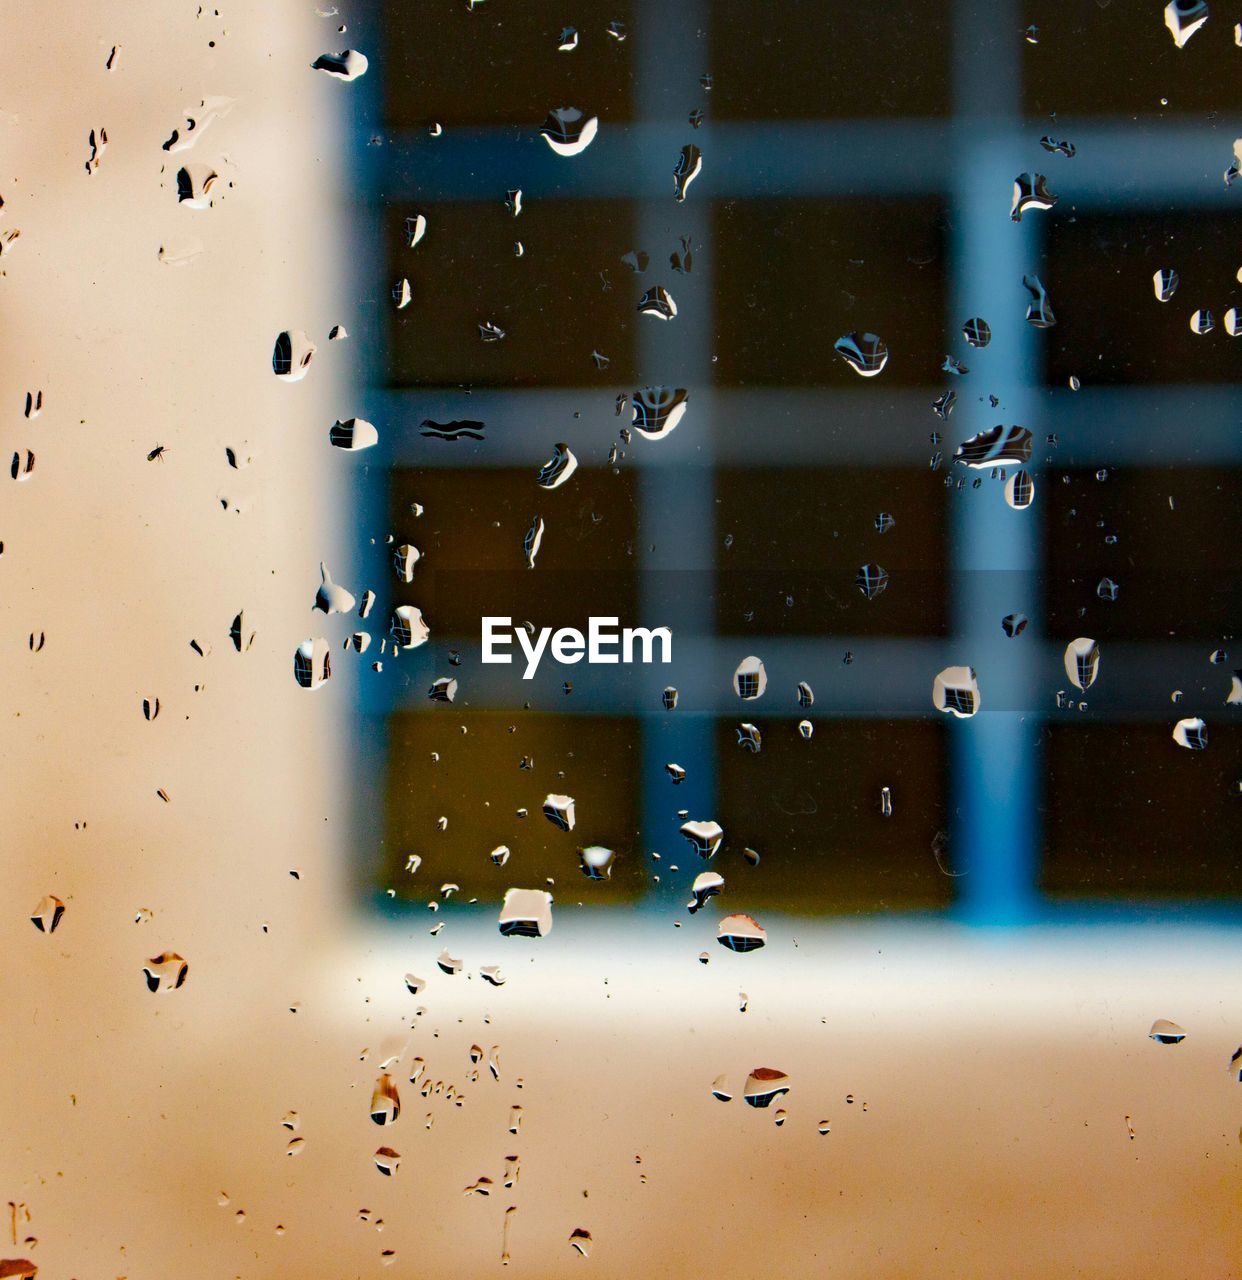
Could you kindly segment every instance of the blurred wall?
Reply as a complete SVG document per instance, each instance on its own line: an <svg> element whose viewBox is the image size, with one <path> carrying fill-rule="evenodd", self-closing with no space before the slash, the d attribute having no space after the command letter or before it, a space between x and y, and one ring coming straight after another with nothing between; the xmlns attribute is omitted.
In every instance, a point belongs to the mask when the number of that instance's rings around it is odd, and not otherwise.
<svg viewBox="0 0 1242 1280"><path fill-rule="evenodd" d="M331 420L349 414L364 353L324 340L332 323L352 324L350 200L340 134L352 90L308 70L314 55L350 43L310 6L46 2L7 11L0 61L0 232L22 231L0 259L0 421L5 449L37 454L30 481L0 480L0 695L2 764L0 1198L24 1207L0 1257L32 1257L47 1276L377 1275L390 1248L395 1274L489 1275L499 1268L504 1210L513 1204L512 1274L756 1275L1129 1275L1140 1265L1214 1277L1238 1269L1238 1087L1224 1069L1241 1031L1228 935L1170 931L992 937L940 929L823 926L774 917L766 951L738 958L664 921L594 927L567 889L547 946L500 940L489 917L432 938L433 914L384 925L355 911L350 801L356 783L349 667L314 694L293 684L292 650L307 635L344 633L310 613L321 557L356 592L346 466L326 445ZM272 340L286 326L308 330L320 348L305 382L282 386L270 373ZM746 1071L763 1064L792 1073L786 1125L740 1103ZM208 94L236 100L188 152L170 158L160 144ZM219 169L211 210L178 208L173 173L185 161ZM367 1118L372 1083L392 1055L404 1114L383 1130ZM142 963L167 948L190 962L184 988L153 997L143 985ZM1193 1031L1185 1046L1160 1049L1144 1037L1154 1016L1174 1017ZM471 1044L500 1048L501 1080L468 1081ZM55 935L36 933L28 914L50 892L68 905ZM204 251L184 267L160 263L157 250L190 234ZM407 1084L415 1055L465 1102ZM381 1179L371 1155L383 1143L403 1153L398 1177ZM87 176L88 132L108 130L102 165ZM480 964L503 963L510 981L498 990L479 981ZM235 653L228 628L240 609L254 644ZM566 1244L577 1226L596 1238L586 1264ZM467 968L450 978L434 966L446 942ZM709 1092L722 1071L738 1097L723 1107ZM489 1199L461 1194L482 1173L497 1181ZM506 1155L521 1155L520 1182L500 1187ZM43 414L23 417L25 392L41 389ZM243 472L228 468L225 447L255 459ZM418 999L405 989L407 971L430 981ZM511 1104L526 1108L521 1132L509 1133ZM144 721L142 698L159 697L160 717Z"/></svg>

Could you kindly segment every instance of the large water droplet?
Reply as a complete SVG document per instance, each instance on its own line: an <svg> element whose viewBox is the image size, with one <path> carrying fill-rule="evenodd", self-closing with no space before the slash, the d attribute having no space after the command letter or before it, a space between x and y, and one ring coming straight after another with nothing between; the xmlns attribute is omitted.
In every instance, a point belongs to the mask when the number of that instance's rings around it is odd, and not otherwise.
<svg viewBox="0 0 1242 1280"><path fill-rule="evenodd" d="M396 1122L400 1115L401 1107L397 1085L388 1073L381 1073L376 1082L371 1097L369 1114L374 1124L381 1126L386 1126Z"/></svg>
<svg viewBox="0 0 1242 1280"><path fill-rule="evenodd" d="M54 895L46 895L39 901L30 918L35 927L41 932L49 934L53 933L60 923L65 910L65 905L63 901Z"/></svg>
<svg viewBox="0 0 1242 1280"><path fill-rule="evenodd" d="M320 70L330 77L346 82L352 81L362 76L367 71L369 63L367 57L359 51L347 49L339 54L321 54L311 65L312 69Z"/></svg>
<svg viewBox="0 0 1242 1280"><path fill-rule="evenodd" d="M766 671L762 659L752 655L743 659L733 673L733 688L739 698L745 700L753 700L762 696L766 689L767 683Z"/></svg>
<svg viewBox="0 0 1242 1280"><path fill-rule="evenodd" d="M347 590L334 582L325 564L320 562L321 585L316 595L314 607L326 614L347 613L353 610L356 602L354 596Z"/></svg>
<svg viewBox="0 0 1242 1280"><path fill-rule="evenodd" d="M1097 678L1100 658L1099 647L1094 639L1079 637L1069 643L1064 651L1063 664L1068 678L1075 687L1084 691L1090 688Z"/></svg>
<svg viewBox="0 0 1242 1280"><path fill-rule="evenodd" d="M147 961L142 969L148 990L153 993L168 992L178 989L184 984L188 975L188 964L178 953L166 951Z"/></svg>
<svg viewBox="0 0 1242 1280"><path fill-rule="evenodd" d="M1010 462L1024 463L1030 460L1032 453L1032 433L1024 427L998 425L993 428L982 431L960 444L954 455L954 461L975 469L990 468L999 463Z"/></svg>
<svg viewBox="0 0 1242 1280"><path fill-rule="evenodd" d="M553 456L543 465L536 478L536 482L539 486L550 490L558 488L572 476L578 465L577 459L566 442L554 443Z"/></svg>
<svg viewBox="0 0 1242 1280"><path fill-rule="evenodd" d="M308 638L297 647L294 657L294 673L296 681L301 687L313 690L322 687L331 677L331 663L329 646L327 640L320 638Z"/></svg>
<svg viewBox="0 0 1242 1280"><path fill-rule="evenodd" d="M1186 1031L1177 1024L1167 1019L1159 1018L1154 1021L1148 1034L1149 1038L1163 1045L1179 1044L1186 1038Z"/></svg>
<svg viewBox="0 0 1242 1280"><path fill-rule="evenodd" d="M1172 734L1173 739L1177 745L1190 750L1205 750L1208 743L1208 733L1206 724L1201 718L1193 717L1180 719L1175 725Z"/></svg>
<svg viewBox="0 0 1242 1280"><path fill-rule="evenodd" d="M1171 0L1164 10L1164 22L1171 34L1178 49L1183 48L1187 42L1207 21L1210 12L1206 0Z"/></svg>
<svg viewBox="0 0 1242 1280"><path fill-rule="evenodd" d="M506 891L498 922L499 931L501 935L540 938L550 933L552 926L552 895L544 890L511 888Z"/></svg>
<svg viewBox="0 0 1242 1280"><path fill-rule="evenodd" d="M688 393L686 389L661 386L649 386L634 390L632 401L632 427L645 439L660 439L671 433L680 422L687 408Z"/></svg>
<svg viewBox="0 0 1242 1280"><path fill-rule="evenodd" d="M980 690L974 668L967 666L950 666L939 672L933 681L933 704L938 711L950 713L957 718L968 718L976 714L981 704Z"/></svg>
<svg viewBox="0 0 1242 1280"><path fill-rule="evenodd" d="M840 337L834 344L834 350L862 377L875 377L885 368L889 355L888 346L877 334L855 331Z"/></svg>
<svg viewBox="0 0 1242 1280"><path fill-rule="evenodd" d="M1011 219L1016 222L1020 221L1024 212L1028 210L1049 210L1057 203L1058 197L1047 189L1047 178L1043 175L1024 171L1014 179L1011 209Z"/></svg>
<svg viewBox="0 0 1242 1280"><path fill-rule="evenodd" d="M550 793L545 798L543 805L543 813L547 820L564 832L573 831L576 821L576 810L574 798L564 794Z"/></svg>
<svg viewBox="0 0 1242 1280"><path fill-rule="evenodd" d="M700 148L693 144L686 144L681 149L674 169L675 187L675 200L680 203L684 201L689 187L702 169L702 154Z"/></svg>
<svg viewBox="0 0 1242 1280"><path fill-rule="evenodd" d="M744 1090L744 1100L750 1106L758 1108L767 1108L776 1099L789 1092L791 1086L789 1076L781 1070L765 1067L757 1067L749 1073Z"/></svg>
<svg viewBox="0 0 1242 1280"><path fill-rule="evenodd" d="M874 599L884 592L889 582L889 576L886 570L877 564L869 563L861 566L858 570L855 577L855 584L867 600Z"/></svg>
<svg viewBox="0 0 1242 1280"><path fill-rule="evenodd" d="M294 382L302 380L308 371L317 347L304 330L287 330L281 332L275 341L272 358L272 368L275 375L283 381Z"/></svg>
<svg viewBox="0 0 1242 1280"><path fill-rule="evenodd" d="M571 157L581 154L596 137L599 122L597 117L586 117L582 111L576 108L560 108L550 111L540 133L548 145L558 156Z"/></svg>
<svg viewBox="0 0 1242 1280"><path fill-rule="evenodd" d="M720 945L736 953L746 953L766 946L767 936L766 932L753 917L742 913L738 913L721 918L717 927L717 940Z"/></svg>
<svg viewBox="0 0 1242 1280"><path fill-rule="evenodd" d="M1168 302L1177 290L1180 280L1178 272L1172 268L1166 268L1155 271L1152 278L1153 288L1156 299L1160 302Z"/></svg>

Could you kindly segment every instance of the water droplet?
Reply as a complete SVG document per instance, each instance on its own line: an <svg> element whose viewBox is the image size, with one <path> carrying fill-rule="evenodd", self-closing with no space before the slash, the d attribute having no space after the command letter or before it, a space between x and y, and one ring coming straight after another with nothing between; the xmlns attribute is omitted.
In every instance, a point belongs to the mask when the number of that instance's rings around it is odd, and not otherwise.
<svg viewBox="0 0 1242 1280"><path fill-rule="evenodd" d="M1166 268L1155 271L1152 278L1153 288L1156 299L1160 302L1168 302L1177 290L1180 280L1178 272L1172 268Z"/></svg>
<svg viewBox="0 0 1242 1280"><path fill-rule="evenodd" d="M272 357L272 368L275 375L286 382L300 381L305 377L316 351L316 345L303 330L281 331L275 342Z"/></svg>
<svg viewBox="0 0 1242 1280"><path fill-rule="evenodd" d="M952 666L939 671L933 683L933 704L938 711L951 713L957 718L968 718L976 714L981 704L981 697L975 670L968 666Z"/></svg>
<svg viewBox="0 0 1242 1280"><path fill-rule="evenodd" d="M1180 1043L1185 1039L1187 1032L1177 1024L1167 1019L1159 1018L1154 1021L1148 1034L1151 1039L1162 1045L1171 1045Z"/></svg>
<svg viewBox="0 0 1242 1280"><path fill-rule="evenodd" d="M673 431L684 416L688 401L687 389L662 386L649 386L634 390L632 401L632 428L646 439L661 439Z"/></svg>
<svg viewBox="0 0 1242 1280"><path fill-rule="evenodd" d="M54 932L59 925L65 910L65 905L63 901L54 895L45 895L39 902L30 917L31 921L40 932L50 934Z"/></svg>
<svg viewBox="0 0 1242 1280"><path fill-rule="evenodd" d="M425 236L428 224L426 216L422 213L418 213L405 218L403 226L407 247L411 249L415 248Z"/></svg>
<svg viewBox="0 0 1242 1280"><path fill-rule="evenodd" d="M609 880L616 857L616 852L602 845L592 845L579 849L580 868L586 877L596 881Z"/></svg>
<svg viewBox="0 0 1242 1280"><path fill-rule="evenodd" d="M686 906L690 914L695 914L705 905L708 899L721 893L724 886L724 879L719 873L712 871L705 871L696 876L692 886L692 899Z"/></svg>
<svg viewBox="0 0 1242 1280"><path fill-rule="evenodd" d="M887 786L883 786L881 789L880 810L883 817L891 817L893 814L893 807L891 789Z"/></svg>
<svg viewBox="0 0 1242 1280"><path fill-rule="evenodd" d="M717 940L719 944L736 953L746 953L766 946L767 936L766 932L753 917L746 914L739 913L723 917L717 924Z"/></svg>
<svg viewBox="0 0 1242 1280"><path fill-rule="evenodd" d="M300 687L313 690L321 687L331 678L331 666L328 642L321 638L308 638L297 647L294 657L294 676Z"/></svg>
<svg viewBox="0 0 1242 1280"><path fill-rule="evenodd" d="M491 985L495 987L503 986L507 980L501 972L500 966L496 965L485 965L480 968L480 976Z"/></svg>
<svg viewBox="0 0 1242 1280"><path fill-rule="evenodd" d="M1033 503L1035 492L1035 484L1033 478L1026 470L1022 469L1013 473L1006 481L1004 491L1004 497L1007 505L1016 510L1022 510L1030 507Z"/></svg>
<svg viewBox="0 0 1242 1280"><path fill-rule="evenodd" d="M736 694L741 700L752 700L760 698L766 690L767 678L763 662L756 656L745 657L733 673L733 687Z"/></svg>
<svg viewBox="0 0 1242 1280"><path fill-rule="evenodd" d="M1047 178L1043 175L1024 171L1014 179L1011 209L1011 219L1015 222L1021 221L1023 213L1030 209L1039 210L1049 210L1057 203L1058 197L1047 189Z"/></svg>
<svg viewBox="0 0 1242 1280"><path fill-rule="evenodd" d="M1005 635L1011 638L1016 638L1024 631L1029 621L1028 617L1023 613L1012 613L1005 616L1002 620L1002 627Z"/></svg>
<svg viewBox="0 0 1242 1280"><path fill-rule="evenodd" d="M327 614L352 612L355 605L355 597L344 588L333 582L330 572L322 561L320 565L321 585L317 593L313 607Z"/></svg>
<svg viewBox="0 0 1242 1280"><path fill-rule="evenodd" d="M1200 717L1181 718L1175 725L1172 734L1173 739L1177 745L1190 750L1205 750L1208 743L1207 725Z"/></svg>
<svg viewBox="0 0 1242 1280"><path fill-rule="evenodd" d="M357 451L371 447L378 443L378 431L370 422L357 418L350 418L346 420L337 420L329 430L329 440L332 446L347 451Z"/></svg>
<svg viewBox="0 0 1242 1280"><path fill-rule="evenodd" d="M834 344L834 349L851 368L862 377L875 377L885 368L889 355L888 346L877 334L855 331L840 337Z"/></svg>
<svg viewBox="0 0 1242 1280"><path fill-rule="evenodd" d="M419 549L411 544L406 543L395 547L393 553L393 564L396 575L399 581L409 585L413 580L415 567L421 556Z"/></svg>
<svg viewBox="0 0 1242 1280"><path fill-rule="evenodd" d="M692 846L699 857L705 861L711 858L720 848L724 838L724 830L715 820L693 820L684 822L679 829L680 833Z"/></svg>
<svg viewBox="0 0 1242 1280"><path fill-rule="evenodd" d="M344 82L353 81L366 73L369 63L365 55L358 51L347 49L339 54L321 54L311 65L312 69L320 70L327 75Z"/></svg>
<svg viewBox="0 0 1242 1280"><path fill-rule="evenodd" d="M889 576L886 570L877 564L868 563L859 568L855 577L855 584L866 599L870 600L874 599L884 592L889 582Z"/></svg>
<svg viewBox="0 0 1242 1280"><path fill-rule="evenodd" d="M788 1093L791 1087L789 1076L781 1070L766 1067L757 1067L749 1073L744 1090L744 1100L748 1105L758 1108L767 1108L776 1099Z"/></svg>
<svg viewBox="0 0 1242 1280"><path fill-rule="evenodd" d="M426 642L430 635L430 629L423 617L421 609L412 605L401 605L393 610L390 632L393 639L400 648L407 650L417 648Z"/></svg>
<svg viewBox="0 0 1242 1280"><path fill-rule="evenodd" d="M370 1105L370 1117L375 1125L386 1126L395 1123L400 1114L401 1108L398 1088L389 1073L381 1073L378 1078L372 1093Z"/></svg>
<svg viewBox="0 0 1242 1280"><path fill-rule="evenodd" d="M974 317L965 322L962 329L962 333L969 345L975 348L986 348L991 341L992 335L990 327L986 320L979 317Z"/></svg>
<svg viewBox="0 0 1242 1280"><path fill-rule="evenodd" d="M1024 427L998 425L993 428L982 431L960 444L954 454L954 461L975 469L990 468L999 463L1006 462L1026 463L1030 459L1032 452L1032 433Z"/></svg>
<svg viewBox="0 0 1242 1280"><path fill-rule="evenodd" d="M752 723L746 722L739 725L737 731L737 743L752 753L757 753L761 750L762 742L762 735L757 726Z"/></svg>
<svg viewBox="0 0 1242 1280"><path fill-rule="evenodd" d="M498 922L499 931L501 935L540 938L550 933L552 926L552 895L543 890L510 888L506 891Z"/></svg>
<svg viewBox="0 0 1242 1280"><path fill-rule="evenodd" d="M581 110L574 108L560 108L550 111L540 132L550 149L562 157L572 157L581 154L594 140L598 131L598 117L586 117Z"/></svg>
<svg viewBox="0 0 1242 1280"><path fill-rule="evenodd" d="M1178 49L1183 48L1187 42L1203 25L1207 21L1209 14L1207 0L1171 0L1164 10L1164 21Z"/></svg>
<svg viewBox="0 0 1242 1280"><path fill-rule="evenodd" d="M662 705L666 711L672 711L676 709L679 697L678 690L672 686L668 686L662 691L661 698Z"/></svg>
<svg viewBox="0 0 1242 1280"><path fill-rule="evenodd" d="M21 482L27 481L32 475L36 465L36 455L28 449L23 451L19 449L13 453L10 468L11 477L16 481Z"/></svg>
<svg viewBox="0 0 1242 1280"><path fill-rule="evenodd" d="M573 797L562 794L549 793L545 798L543 805L543 812L548 821L561 830L567 832L573 830L576 822L575 801Z"/></svg>
<svg viewBox="0 0 1242 1280"><path fill-rule="evenodd" d="M1096 591L1097 597L1105 601L1114 602L1118 599L1119 591L1119 585L1109 577L1103 577L1097 585Z"/></svg>
<svg viewBox="0 0 1242 1280"><path fill-rule="evenodd" d="M179 204L194 210L205 210L210 208L212 203L210 193L219 178L217 171L209 165L197 164L180 167L176 175L177 198Z"/></svg>
<svg viewBox="0 0 1242 1280"><path fill-rule="evenodd" d="M409 279L403 277L395 281L390 290L390 296L396 308L402 310L408 307L412 300L412 291Z"/></svg>
<svg viewBox="0 0 1242 1280"><path fill-rule="evenodd" d="M1050 135L1043 135L1040 140L1040 144L1047 152L1055 154L1059 153L1068 158L1073 158L1076 154L1076 145L1068 140L1059 140Z"/></svg>
<svg viewBox="0 0 1242 1280"><path fill-rule="evenodd" d="M183 985L188 975L188 963L175 952L165 951L147 961L142 969L148 990L153 993L173 991Z"/></svg>
<svg viewBox="0 0 1242 1280"><path fill-rule="evenodd" d="M401 1158L400 1154L390 1147L382 1146L375 1151L374 1158L376 1167L380 1173L386 1176L393 1176L398 1172Z"/></svg>
<svg viewBox="0 0 1242 1280"><path fill-rule="evenodd" d="M813 737L814 727L811 721L804 719L798 722L798 730L803 739L809 740Z"/></svg>
<svg viewBox="0 0 1242 1280"><path fill-rule="evenodd" d="M1199 309L1193 312L1189 320L1189 326L1192 332L1199 336L1203 336L1213 331L1214 327L1214 317L1211 311L1206 309Z"/></svg>
<svg viewBox="0 0 1242 1280"><path fill-rule="evenodd" d="M700 148L693 144L686 144L682 148L674 168L675 188L675 200L680 203L684 201L689 187L702 170L702 154Z"/></svg>
<svg viewBox="0 0 1242 1280"><path fill-rule="evenodd" d="M536 482L539 486L549 490L558 488L572 476L578 465L577 459L566 442L559 442L554 445L553 456L543 465L536 478Z"/></svg>
<svg viewBox="0 0 1242 1280"><path fill-rule="evenodd" d="M579 39L579 33L574 27L565 27L558 38L557 49L563 52L570 52L578 49Z"/></svg>
<svg viewBox="0 0 1242 1280"><path fill-rule="evenodd" d="M1070 682L1077 688L1084 691L1090 688L1097 678L1100 658L1099 647L1095 640L1084 637L1080 637L1068 643L1063 656L1063 665Z"/></svg>
<svg viewBox="0 0 1242 1280"><path fill-rule="evenodd" d="M1023 276L1022 284L1031 295L1032 299L1027 308L1026 319L1034 328L1049 328L1055 326L1056 318L1045 288L1037 275L1029 274Z"/></svg>
<svg viewBox="0 0 1242 1280"><path fill-rule="evenodd" d="M646 290L639 301L637 309L641 314L665 321L675 318L678 313L676 302L664 287L656 285Z"/></svg>

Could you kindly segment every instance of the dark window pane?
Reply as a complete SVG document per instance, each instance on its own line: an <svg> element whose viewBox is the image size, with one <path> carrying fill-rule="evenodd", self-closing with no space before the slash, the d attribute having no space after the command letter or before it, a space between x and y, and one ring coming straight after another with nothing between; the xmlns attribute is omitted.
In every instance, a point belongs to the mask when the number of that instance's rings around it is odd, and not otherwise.
<svg viewBox="0 0 1242 1280"><path fill-rule="evenodd" d="M630 0L609 4L605 12L592 0L525 0L515 5L481 4L472 10L464 1L448 4L386 3L383 70L386 118L392 127L421 127L437 121L446 126L514 124L538 128L553 107L575 106L607 122L627 120L631 112L631 63L634 40L621 43L606 34L607 23L616 18L632 26ZM557 51L559 34L567 26L580 28L579 47L569 54Z"/></svg>
<svg viewBox="0 0 1242 1280"><path fill-rule="evenodd" d="M953 893L953 880L939 866L953 870L940 846L948 821L943 795L944 733L939 723L912 721L884 722L817 720L815 738L803 741L792 719L765 723L762 750L756 755L738 745L735 723L721 720L716 728L721 821L728 843L719 869L727 880L721 906L733 910L768 908L793 912L851 912L923 909L947 906ZM881 816L881 790L890 787L893 816ZM758 867L749 867L740 855L747 845L761 854Z"/></svg>
<svg viewBox="0 0 1242 1280"><path fill-rule="evenodd" d="M902 4L900 14L880 16L873 7L811 0L786 0L778 5L757 4L750 0L717 0L712 7L710 70L714 77L713 89L702 103L712 116L722 119L856 118L940 115L949 108L948 80L943 71L951 58L951 6L938 0L918 0Z"/></svg>
<svg viewBox="0 0 1242 1280"><path fill-rule="evenodd" d="M1047 333L1046 377L1053 385L1064 386L1071 375L1080 376L1086 389L1101 384L1219 382L1237 377L1237 354L1223 326L1224 313L1234 301L1239 263L1235 219L1231 216L1185 211L1176 213L1121 217L1097 215L1047 219L1047 268L1042 276L1056 311L1057 325ZM1167 303L1157 301L1152 278L1155 271L1170 267L1178 272L1181 284ZM1204 336L1191 331L1190 317L1200 307L1213 311L1216 329ZM1233 156L1228 141L1222 147L1221 172Z"/></svg>
<svg viewBox="0 0 1242 1280"><path fill-rule="evenodd" d="M467 470L394 470L390 488L390 517L397 543L412 542L423 554L410 585L397 584L396 602L417 604L423 609L439 637L453 636L477 643L483 614L536 619L540 626L573 626L585 631L589 615L623 617L622 625L636 625L637 585L632 551L635 532L634 473L579 467L569 483L552 492L534 484L535 473L480 467ZM522 541L536 513L545 519L545 532L535 571L525 569ZM413 501L423 504L424 514L416 519L409 510Z"/></svg>
<svg viewBox="0 0 1242 1280"><path fill-rule="evenodd" d="M1240 583L1239 548L1242 544L1242 513L1232 472L1169 467L1156 469L1109 469L1103 482L1093 472L1077 471L1048 477L1041 489L1047 550L1045 629L1063 640L1087 634L1107 643L1107 638L1212 641L1236 628ZM1105 577L1117 584L1116 600L1102 600L1097 589Z"/></svg>
<svg viewBox="0 0 1242 1280"><path fill-rule="evenodd" d="M716 487L721 534L733 540L718 556L717 627L726 634L931 635L946 631L944 490L939 478L925 471L872 469L788 470L746 468L717 470ZM855 580L863 563L875 564L889 573L889 586L871 600L864 597ZM881 535L874 526L881 511L895 516L895 527Z"/></svg>
<svg viewBox="0 0 1242 1280"><path fill-rule="evenodd" d="M420 903L436 896L443 882L459 883L458 904L477 895L492 913L509 886L543 888L549 876L557 882L557 910L571 909L575 902L608 904L636 897L648 879L641 849L628 843L637 829L638 729L632 720L515 713L511 716L438 706L426 712L400 712L388 720L384 861L378 878L382 888L395 888L400 899ZM594 882L581 873L576 849L600 843L619 853L610 881ZM575 798L577 826L571 833L558 829L542 815L543 798L552 791ZM495 866L488 855L498 845L507 845L512 853L506 866ZM409 854L419 854L423 864L414 876L404 870ZM534 762L530 770L519 767L523 756ZM519 807L529 810L525 820L514 817ZM444 832L436 826L441 816L448 819Z"/></svg>
<svg viewBox="0 0 1242 1280"><path fill-rule="evenodd" d="M887 342L891 356L881 377L883 387L918 385L936 386L944 379L939 370L946 352L940 318L944 314L943 213L938 201L809 200L728 201L714 207L719 382L756 385L857 385L859 376L832 350L835 339L853 330L876 333Z"/></svg>
<svg viewBox="0 0 1242 1280"><path fill-rule="evenodd" d="M634 378L632 325L638 320L632 274L619 259L634 247L632 207L623 203L526 201L517 219L505 208L503 182L491 204L439 204L429 207L427 236L415 250L408 249L402 224L418 206L389 209L384 217L389 281L409 278L413 298L404 310L388 305L389 382L394 385L541 386L585 385L602 388ZM502 340L483 342L478 326L490 322L505 330ZM596 348L613 362L607 373L598 369L591 354ZM516 239L525 246L522 258L513 253Z"/></svg>
<svg viewBox="0 0 1242 1280"><path fill-rule="evenodd" d="M1228 26L1237 18L1211 9L1211 21L1179 51L1163 20L1164 3L1154 0L1149 7L1126 2L1065 4L1062 0L1028 0L1022 7L1022 21L1039 27L1039 44L1023 46L1023 95L1026 112L1041 117L1053 112L1066 121L1086 115L1120 117L1136 114L1162 115L1223 112L1242 104L1242 89L1237 78L1237 52ZM1232 135L1222 141L1226 165Z"/></svg>
<svg viewBox="0 0 1242 1280"><path fill-rule="evenodd" d="M1235 725L1210 723L1211 743L1205 752L1182 750L1171 739L1172 714L1165 725L1053 725L1045 734L1046 783L1043 813L1047 838L1041 883L1048 893L1113 899L1200 896L1237 898L1242 892L1242 862L1238 856L1238 817L1237 758L1242 740Z"/></svg>

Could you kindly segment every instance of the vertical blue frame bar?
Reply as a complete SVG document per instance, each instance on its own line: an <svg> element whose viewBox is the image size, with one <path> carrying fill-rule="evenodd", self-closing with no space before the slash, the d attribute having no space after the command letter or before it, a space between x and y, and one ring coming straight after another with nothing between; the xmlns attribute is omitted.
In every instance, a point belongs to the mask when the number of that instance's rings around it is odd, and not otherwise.
<svg viewBox="0 0 1242 1280"><path fill-rule="evenodd" d="M1037 509L1010 510L996 482L969 487L976 473L967 473L967 488L946 495L952 504L951 547L954 628L960 661L977 669L982 707L974 718L951 724L951 857L960 872L958 914L970 923L1006 925L1031 920L1038 910L1039 790L1038 713L1030 702L1036 669L1040 543ZM971 372L959 388L959 406L950 421L952 439L964 439L1001 421L1027 426L1040 438L1037 422L1038 332L1024 321L1027 296L1021 277L1037 270L1037 231L1030 216L1015 225L1007 215L1014 176L1035 162L1036 139L1025 135L1021 100L1021 12L1016 0L956 0L954 36L950 270L948 334L956 334L967 317L981 316L991 323L993 338L988 348L969 352ZM1000 621L1009 612L1026 612L1035 620L1019 640L1005 637ZM997 395L1000 406L993 410L985 396Z"/></svg>

